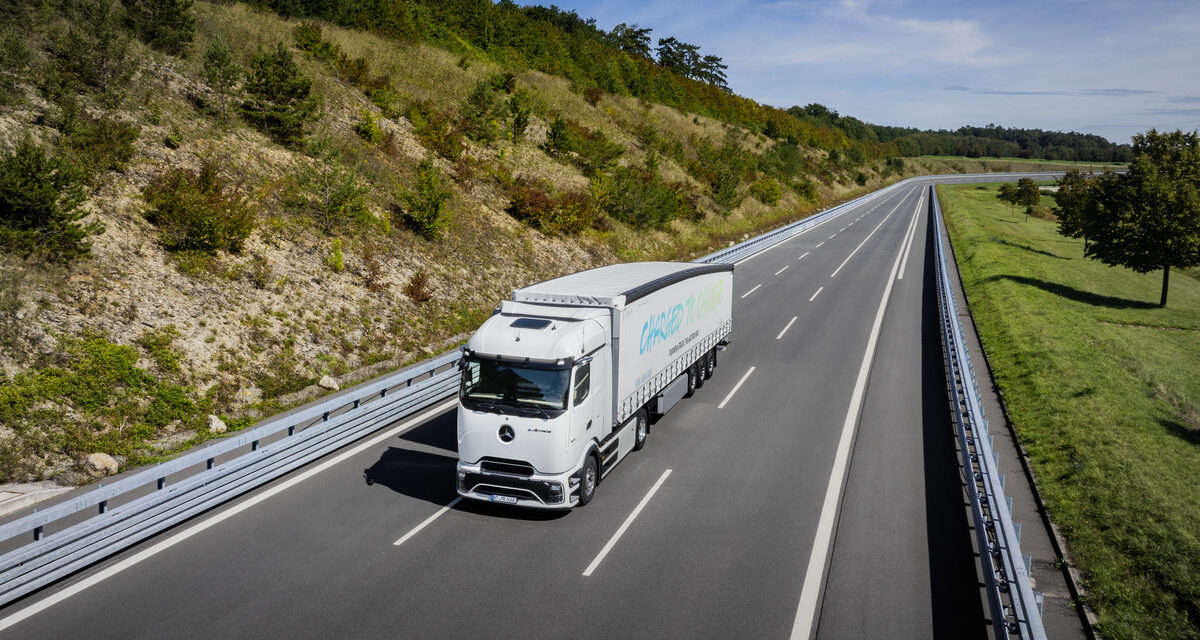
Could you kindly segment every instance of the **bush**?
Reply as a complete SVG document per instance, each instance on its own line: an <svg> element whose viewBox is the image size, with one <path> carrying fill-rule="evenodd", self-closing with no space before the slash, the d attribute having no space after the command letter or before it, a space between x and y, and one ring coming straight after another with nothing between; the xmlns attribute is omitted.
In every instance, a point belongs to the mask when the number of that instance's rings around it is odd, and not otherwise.
<svg viewBox="0 0 1200 640"><path fill-rule="evenodd" d="M569 126L571 141L571 145L578 154L575 163L586 176L594 176L609 168L625 151L624 146L611 142L603 132L597 129L591 130L571 122Z"/></svg>
<svg viewBox="0 0 1200 640"><path fill-rule="evenodd" d="M400 104L401 94L388 84L379 88L374 89L367 91L367 96L381 111L384 116L391 119L397 119L403 114Z"/></svg>
<svg viewBox="0 0 1200 640"><path fill-rule="evenodd" d="M750 193L762 203L771 206L778 204L781 196L781 188L779 183L773 179L767 178L763 178L752 184L750 188Z"/></svg>
<svg viewBox="0 0 1200 640"><path fill-rule="evenodd" d="M294 145L301 140L306 125L317 118L320 106L319 97L312 95L311 80L300 71L291 54L281 41L273 52L259 51L252 61L246 85L249 99L242 103L241 112L248 121L283 144Z"/></svg>
<svg viewBox="0 0 1200 640"><path fill-rule="evenodd" d="M145 215L146 219L159 228L161 245L169 251L211 254L219 250L238 252L255 226L254 216L244 197L236 193L220 175L219 166L214 160L205 160L197 173L182 169L172 169L156 177L143 191L143 196L149 208Z"/></svg>
<svg viewBox="0 0 1200 640"><path fill-rule="evenodd" d="M402 223L419 236L428 240L437 240L450 223L450 211L444 206L452 196L452 191L444 185L444 178L431 160L425 159L419 166L415 189L410 190L400 187L398 195L404 206L394 209Z"/></svg>
<svg viewBox="0 0 1200 640"><path fill-rule="evenodd" d="M429 103L424 101L416 101L409 105L406 114L423 146L450 160L455 160L462 154L463 148L462 138L464 127L462 120L454 110L438 111Z"/></svg>
<svg viewBox="0 0 1200 640"><path fill-rule="evenodd" d="M335 273L342 273L344 270L344 256L342 246L342 242L340 238L335 238L331 245L330 251L323 261L326 267Z"/></svg>
<svg viewBox="0 0 1200 640"><path fill-rule="evenodd" d="M366 223L372 218L365 204L368 187L361 185L357 170L343 165L337 152L324 152L318 144L315 152L320 156L315 162L292 177L291 191L284 198L284 205L293 212L306 217L314 223L317 228L326 234L335 234L354 224Z"/></svg>
<svg viewBox="0 0 1200 640"><path fill-rule="evenodd" d="M0 33L0 105L14 104L19 96L18 82L23 78L32 56L32 51L21 36L10 28Z"/></svg>
<svg viewBox="0 0 1200 640"><path fill-rule="evenodd" d="M520 182L512 187L509 192L511 201L506 211L516 219L551 235L561 235L578 233L596 224L601 215L592 197L584 193L568 192L553 198L541 188L526 182Z"/></svg>
<svg viewBox="0 0 1200 640"><path fill-rule="evenodd" d="M596 107L604 94L603 90L597 87L591 87L584 91L584 96L589 105Z"/></svg>
<svg viewBox="0 0 1200 640"><path fill-rule="evenodd" d="M47 155L43 149L27 138L19 142L14 152L0 156L0 243L22 255L40 255L53 262L68 263L90 252L89 236L103 233L104 227L96 222L80 224L88 212L78 209L84 198L83 182L73 165L58 157Z"/></svg>
<svg viewBox="0 0 1200 640"><path fill-rule="evenodd" d="M552 122L547 134L547 139L543 146L544 150L553 155L563 155L573 150L573 146L567 123L560 115Z"/></svg>
<svg viewBox="0 0 1200 640"><path fill-rule="evenodd" d="M83 117L76 119L64 136L61 142L63 148L77 164L82 174L92 176L109 171L122 171L134 154L134 144L140 134L139 128L106 116L98 119Z"/></svg>
<svg viewBox="0 0 1200 640"><path fill-rule="evenodd" d="M613 173L600 179L594 190L599 193L603 208L615 218L637 228L666 228L671 220L678 216L697 217L698 211L693 202L684 197L679 187L662 181L656 173L635 167L618 167Z"/></svg>
<svg viewBox="0 0 1200 640"><path fill-rule="evenodd" d="M414 304L421 305L428 301L432 298L432 292L429 286L429 280L428 276L424 270L417 270L404 288L404 293Z"/></svg>
<svg viewBox="0 0 1200 640"><path fill-rule="evenodd" d="M499 118L503 105L497 103L492 85L486 81L480 81L476 85L459 110L463 116L465 133L471 140L485 144L490 144L496 141L498 128L495 120Z"/></svg>
<svg viewBox="0 0 1200 640"><path fill-rule="evenodd" d="M210 88L218 95L222 120L227 118L228 108L228 100L233 93L244 72L241 66L234 62L227 42L219 34L210 44L204 53L203 71L205 79Z"/></svg>
<svg viewBox="0 0 1200 640"><path fill-rule="evenodd" d="M383 139L383 133L372 114L368 110L364 109L360 111L360 119L354 128L355 132L366 141L377 145L382 143Z"/></svg>
<svg viewBox="0 0 1200 640"><path fill-rule="evenodd" d="M867 176L862 171L857 172L854 180L857 185L862 186L866 186L868 180Z"/></svg>
<svg viewBox="0 0 1200 640"><path fill-rule="evenodd" d="M194 37L195 29L195 17L192 11L193 0L120 0L125 8L130 22L141 40L152 47L173 55L185 55Z"/></svg>
<svg viewBox="0 0 1200 640"><path fill-rule="evenodd" d="M502 72L491 76L487 81L491 88L497 91L501 91L507 94L513 93L516 88L516 74L512 72Z"/></svg>

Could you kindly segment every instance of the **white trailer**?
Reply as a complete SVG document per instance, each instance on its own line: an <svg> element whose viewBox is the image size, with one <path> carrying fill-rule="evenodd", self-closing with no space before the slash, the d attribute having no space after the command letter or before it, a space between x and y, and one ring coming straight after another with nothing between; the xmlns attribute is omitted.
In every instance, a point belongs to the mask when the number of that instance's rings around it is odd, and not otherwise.
<svg viewBox="0 0 1200 640"><path fill-rule="evenodd" d="M466 498L544 508L569 508L590 502L597 484L627 454L644 446L649 430L651 413L662 414L712 376L718 347L728 343L732 328L732 265L654 262L612 265L557 278L515 291L464 346L457 430L458 448L457 491Z"/></svg>

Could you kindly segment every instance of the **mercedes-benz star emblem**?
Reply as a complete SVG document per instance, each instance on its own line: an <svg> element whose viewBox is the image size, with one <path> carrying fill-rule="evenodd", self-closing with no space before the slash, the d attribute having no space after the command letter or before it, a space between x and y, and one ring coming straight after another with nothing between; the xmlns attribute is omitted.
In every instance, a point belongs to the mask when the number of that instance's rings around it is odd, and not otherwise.
<svg viewBox="0 0 1200 640"><path fill-rule="evenodd" d="M499 437L502 442L511 442L515 437L515 430L509 425L505 424L500 427L499 432Z"/></svg>

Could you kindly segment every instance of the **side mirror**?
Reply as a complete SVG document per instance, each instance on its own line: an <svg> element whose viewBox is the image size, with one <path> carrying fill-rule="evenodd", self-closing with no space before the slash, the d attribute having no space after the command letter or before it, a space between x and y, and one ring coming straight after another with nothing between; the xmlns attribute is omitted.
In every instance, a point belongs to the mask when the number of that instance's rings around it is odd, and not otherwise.
<svg viewBox="0 0 1200 640"><path fill-rule="evenodd" d="M589 363L593 360L593 356L585 356L574 361L576 365L581 365Z"/></svg>

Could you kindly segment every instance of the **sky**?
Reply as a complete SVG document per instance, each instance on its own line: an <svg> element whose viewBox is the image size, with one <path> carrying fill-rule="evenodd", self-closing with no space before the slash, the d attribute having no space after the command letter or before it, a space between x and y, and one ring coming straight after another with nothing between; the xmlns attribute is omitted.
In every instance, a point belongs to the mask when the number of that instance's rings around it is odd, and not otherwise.
<svg viewBox="0 0 1200 640"><path fill-rule="evenodd" d="M993 123L1001 126L1095 133L1117 142L1129 142L1131 135L1151 129L1189 131L1200 127L1200 1L1082 0L907 1L899 0L669 2L664 0L555 0L560 8L573 9L607 31L620 22L653 28L652 40L673 36L725 59L729 85L736 93L779 108L816 102L874 124L946 129Z"/></svg>

